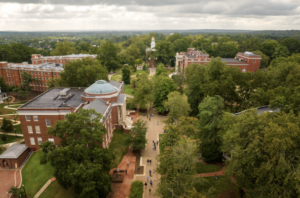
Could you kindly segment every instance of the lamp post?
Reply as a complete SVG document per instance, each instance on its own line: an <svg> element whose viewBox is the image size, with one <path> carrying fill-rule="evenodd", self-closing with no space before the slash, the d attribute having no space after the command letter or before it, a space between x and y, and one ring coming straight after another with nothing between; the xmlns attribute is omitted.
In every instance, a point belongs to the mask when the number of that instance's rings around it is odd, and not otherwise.
<svg viewBox="0 0 300 198"><path fill-rule="evenodd" d="M14 128L15 133L15 137L17 137L16 134L16 128Z"/></svg>
<svg viewBox="0 0 300 198"><path fill-rule="evenodd" d="M26 191L23 183L22 186L25 194L25 198L26 196L27 198Z"/></svg>

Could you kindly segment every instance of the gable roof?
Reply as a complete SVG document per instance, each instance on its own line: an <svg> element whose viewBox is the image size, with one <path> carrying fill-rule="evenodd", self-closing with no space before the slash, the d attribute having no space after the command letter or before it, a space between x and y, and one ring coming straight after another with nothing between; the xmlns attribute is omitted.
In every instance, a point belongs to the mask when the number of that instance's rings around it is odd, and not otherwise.
<svg viewBox="0 0 300 198"><path fill-rule="evenodd" d="M0 155L0 159L16 159L27 149L29 148L24 144L14 144L10 147Z"/></svg>
<svg viewBox="0 0 300 198"><path fill-rule="evenodd" d="M90 103L90 104L83 106L83 109L93 109L98 113L100 113L103 117L105 113L109 106L106 103L106 102L98 98L97 98L91 102ZM97 116L92 116L92 119L96 117Z"/></svg>

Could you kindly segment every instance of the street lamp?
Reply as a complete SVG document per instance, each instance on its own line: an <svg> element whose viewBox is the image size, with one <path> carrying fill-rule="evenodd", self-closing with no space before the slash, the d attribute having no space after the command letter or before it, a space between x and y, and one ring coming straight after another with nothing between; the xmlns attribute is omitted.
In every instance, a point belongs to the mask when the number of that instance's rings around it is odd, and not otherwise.
<svg viewBox="0 0 300 198"><path fill-rule="evenodd" d="M25 195L25 197L27 197L24 185L23 183L22 185Z"/></svg>

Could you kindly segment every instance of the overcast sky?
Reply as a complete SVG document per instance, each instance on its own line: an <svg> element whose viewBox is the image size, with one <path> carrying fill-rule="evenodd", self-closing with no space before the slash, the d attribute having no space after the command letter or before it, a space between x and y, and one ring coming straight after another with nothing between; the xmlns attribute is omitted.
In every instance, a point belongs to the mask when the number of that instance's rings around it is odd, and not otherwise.
<svg viewBox="0 0 300 198"><path fill-rule="evenodd" d="M177 29L233 29L256 30L275 30L300 29L300 0L0 0L0 31L9 30L27 31L48 30L144 30Z"/></svg>

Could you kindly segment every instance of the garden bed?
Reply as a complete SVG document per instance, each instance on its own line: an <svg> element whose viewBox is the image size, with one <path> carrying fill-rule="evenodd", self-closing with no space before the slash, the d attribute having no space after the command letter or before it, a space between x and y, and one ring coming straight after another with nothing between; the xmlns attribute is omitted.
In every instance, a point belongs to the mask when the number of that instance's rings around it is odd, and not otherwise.
<svg viewBox="0 0 300 198"><path fill-rule="evenodd" d="M140 151L133 151L133 154L136 158L135 169L134 174L143 174L144 172L144 166L140 166L140 156L141 158L140 153Z"/></svg>

